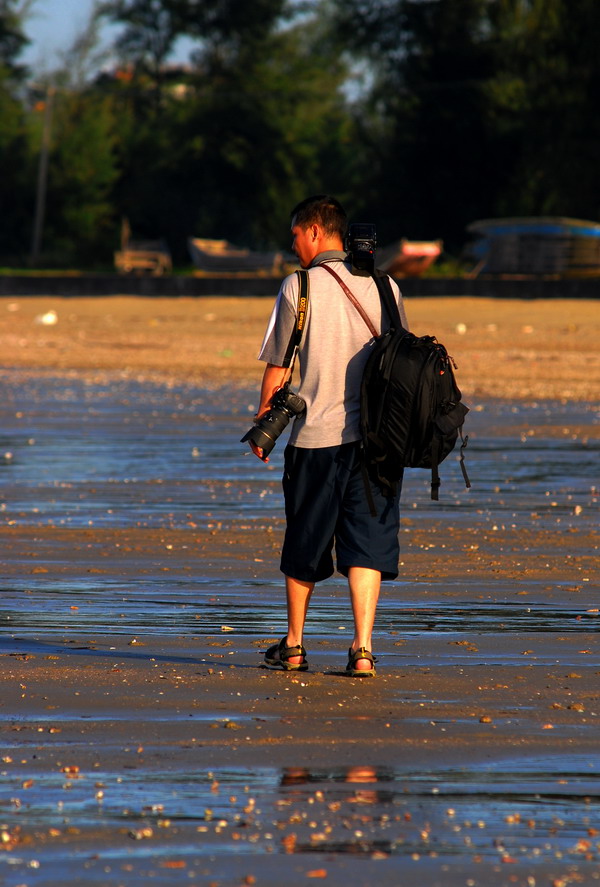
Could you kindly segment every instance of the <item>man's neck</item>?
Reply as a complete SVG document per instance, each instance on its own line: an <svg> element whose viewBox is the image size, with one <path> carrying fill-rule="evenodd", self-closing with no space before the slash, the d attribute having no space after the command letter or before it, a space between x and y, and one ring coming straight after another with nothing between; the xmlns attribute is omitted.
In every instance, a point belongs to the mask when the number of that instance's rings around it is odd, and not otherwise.
<svg viewBox="0 0 600 887"><path fill-rule="evenodd" d="M338 261L344 261L346 258L346 253L343 249L338 247L339 248L325 250L321 251L313 258L308 267L312 267L327 261L337 260Z"/></svg>
<svg viewBox="0 0 600 887"><path fill-rule="evenodd" d="M337 236L333 237L322 237L319 244L320 252L337 251L344 251L344 246L342 240Z"/></svg>

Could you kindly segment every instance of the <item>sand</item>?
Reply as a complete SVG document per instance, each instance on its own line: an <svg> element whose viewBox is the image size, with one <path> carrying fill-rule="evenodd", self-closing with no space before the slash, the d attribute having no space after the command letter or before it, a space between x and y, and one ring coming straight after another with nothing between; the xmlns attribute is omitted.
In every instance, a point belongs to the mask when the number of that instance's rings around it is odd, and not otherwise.
<svg viewBox="0 0 600 887"><path fill-rule="evenodd" d="M597 536L532 519L531 526L492 527L479 517L449 525L443 515L426 523L407 513L401 528L408 538L402 576L422 613L435 602L426 577L446 576L448 608L516 607L543 596L548 610L580 621L580 629L503 635L501 628L461 641L433 632L388 638L379 655L400 656L400 665L382 669L372 682L343 677L344 649L337 636L311 649L311 672L289 676L260 669L261 651L275 639L214 632L192 637L184 633L95 636L78 628L76 609L65 615L65 636L13 643L1 655L0 733L5 751L0 769L8 791L0 805L0 825L9 887L20 885L259 884L281 880L289 869L294 883L438 885L547 884L594 883L600 866L595 807L587 827L574 834L570 856L557 843L565 825L518 833L515 846L533 840L539 855L501 849L509 825L496 823L484 851L466 824L460 851L444 852L443 843L456 830L447 809L458 800L443 799L443 822L423 798L401 813L405 829L412 816L419 838L410 854L385 841L385 798L365 793L370 781L381 791L383 770L401 768L411 799L411 774L479 768L517 760L552 761L555 784L561 782L560 760L598 762ZM0 341L3 367L23 373L129 378L168 384L259 386L261 370L255 356L271 306L266 299L58 298L0 299ZM598 303L587 301L501 301L455 298L410 300L406 308L414 332L436 334L457 360L459 383L473 406L486 399L594 401L600 388ZM288 782L322 787L289 801L277 795L263 818L246 801L244 829L224 818L219 828L206 812L190 825L136 810L121 825L80 823L77 815L29 816L27 799L44 780L59 779L73 792L82 786L99 801L138 771L149 785L163 771L182 782L195 771L222 773L233 767L249 773L278 767ZM42 572L54 581L157 573L156 549L166 541L164 530L9 526L0 526L4 580ZM167 568L174 579L196 575L277 576L276 552L284 525L275 515L269 534L259 522L231 519L224 532L196 529L168 531L168 544L177 552ZM325 774L344 774L345 787L358 783L364 795L329 796ZM250 840L263 850L258 857L232 853L232 844ZM364 836L328 842L321 836L330 828ZM216 805L228 790L207 785ZM598 424L576 430L597 440ZM300 844L306 816L315 820ZM513 827L522 814L515 801ZM492 862L487 845L499 848Z"/></svg>
<svg viewBox="0 0 600 887"><path fill-rule="evenodd" d="M260 380L262 369L256 357L273 301L266 298L140 298L130 297L76 298L36 297L24 299L0 298L0 338L3 366L84 371L111 370L151 378L207 384ZM594 400L600 387L600 356L597 345L600 335L600 311L595 300L548 300L516 301L454 297L446 298L407 299L406 307L411 328L415 333L436 335L459 364L459 383L468 397L540 398Z"/></svg>

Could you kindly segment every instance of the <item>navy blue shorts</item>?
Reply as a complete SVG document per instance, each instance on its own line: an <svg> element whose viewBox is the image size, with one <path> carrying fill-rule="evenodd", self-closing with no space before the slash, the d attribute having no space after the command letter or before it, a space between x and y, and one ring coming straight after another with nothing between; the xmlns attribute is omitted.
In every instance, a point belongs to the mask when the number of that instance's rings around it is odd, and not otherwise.
<svg viewBox="0 0 600 887"><path fill-rule="evenodd" d="M283 486L287 525L281 559L281 570L285 575L302 581L315 582L328 578L334 571L333 553L334 546L338 572L346 576L350 567L363 567L380 571L383 579L394 579L398 574L399 546L399 515L400 483L397 495L392 498L385 497L376 485L370 484L378 516L372 516L367 498L363 473L359 459L359 442L332 447L312 449L289 446L285 448Z"/></svg>

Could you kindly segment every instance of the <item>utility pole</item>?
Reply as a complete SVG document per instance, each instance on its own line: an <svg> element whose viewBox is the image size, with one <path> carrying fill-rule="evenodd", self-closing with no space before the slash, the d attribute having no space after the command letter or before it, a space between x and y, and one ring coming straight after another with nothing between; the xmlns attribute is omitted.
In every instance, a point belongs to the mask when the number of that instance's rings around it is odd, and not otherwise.
<svg viewBox="0 0 600 887"><path fill-rule="evenodd" d="M44 110L44 117L38 171L34 222L30 258L30 266L35 267L39 258L41 246L45 212L48 169L48 161L51 135L53 104L56 90L54 86L48 85L46 91L46 98Z"/></svg>

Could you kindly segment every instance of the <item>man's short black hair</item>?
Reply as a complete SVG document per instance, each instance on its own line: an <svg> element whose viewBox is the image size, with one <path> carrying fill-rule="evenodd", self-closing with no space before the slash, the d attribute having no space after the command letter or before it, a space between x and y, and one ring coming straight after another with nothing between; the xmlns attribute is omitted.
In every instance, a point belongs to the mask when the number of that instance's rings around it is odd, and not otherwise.
<svg viewBox="0 0 600 887"><path fill-rule="evenodd" d="M335 198L328 195L316 195L307 198L300 202L291 212L291 218L294 223L305 229L314 224L320 225L328 236L338 235L343 243L347 230L347 216L340 202Z"/></svg>

